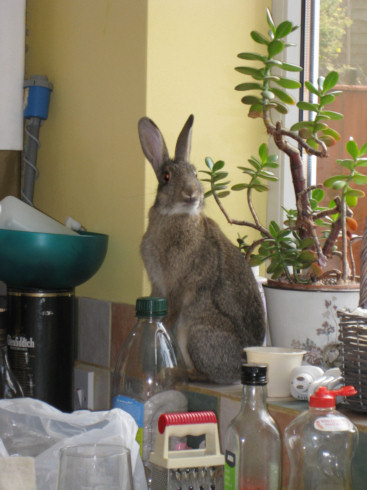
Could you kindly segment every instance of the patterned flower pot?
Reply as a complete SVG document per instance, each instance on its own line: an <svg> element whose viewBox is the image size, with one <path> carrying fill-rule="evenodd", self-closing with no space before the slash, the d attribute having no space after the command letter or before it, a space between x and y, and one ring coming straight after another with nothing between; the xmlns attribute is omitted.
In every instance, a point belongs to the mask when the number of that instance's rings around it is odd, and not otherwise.
<svg viewBox="0 0 367 490"><path fill-rule="evenodd" d="M330 286L322 288L307 285L294 287L288 284L281 287L275 282L270 281L263 285L266 302L267 315L271 341L271 345L278 347L289 347L307 350L304 359L309 364L328 368L338 364L339 351L337 310L347 308L351 311L358 307L359 297L359 286L344 287Z"/></svg>

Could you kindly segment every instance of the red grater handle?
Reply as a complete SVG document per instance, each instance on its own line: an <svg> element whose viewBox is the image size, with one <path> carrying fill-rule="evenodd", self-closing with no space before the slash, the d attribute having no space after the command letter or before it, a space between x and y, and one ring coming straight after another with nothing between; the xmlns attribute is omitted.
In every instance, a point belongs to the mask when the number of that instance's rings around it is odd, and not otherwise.
<svg viewBox="0 0 367 490"><path fill-rule="evenodd" d="M172 413L168 413L162 414L159 418L158 423L158 427L159 433L163 434L165 430L166 426L173 425L203 424L206 423L213 423L217 424L217 419L215 413L212 411L202 411L198 412L190 412Z"/></svg>

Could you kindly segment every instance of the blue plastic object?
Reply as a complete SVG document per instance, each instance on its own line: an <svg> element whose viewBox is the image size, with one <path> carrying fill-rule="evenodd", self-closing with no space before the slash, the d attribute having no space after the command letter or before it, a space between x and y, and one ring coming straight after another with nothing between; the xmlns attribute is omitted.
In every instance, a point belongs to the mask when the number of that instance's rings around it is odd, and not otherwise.
<svg viewBox="0 0 367 490"><path fill-rule="evenodd" d="M46 76L35 75L24 83L24 87L26 90L24 116L24 118L37 118L45 120L47 119L49 106L50 96L53 86L48 80Z"/></svg>
<svg viewBox="0 0 367 490"><path fill-rule="evenodd" d="M88 232L81 232L77 235L64 235L8 230L0 229L0 280L4 282L10 287L18 288L61 289L68 289L76 287L91 278L98 270L102 264L106 255L108 246L108 235Z"/></svg>

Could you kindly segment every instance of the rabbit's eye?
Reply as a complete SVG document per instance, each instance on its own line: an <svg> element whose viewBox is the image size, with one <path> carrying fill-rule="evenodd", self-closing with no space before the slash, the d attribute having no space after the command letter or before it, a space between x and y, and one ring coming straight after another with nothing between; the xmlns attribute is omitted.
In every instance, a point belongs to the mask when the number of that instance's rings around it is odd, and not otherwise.
<svg viewBox="0 0 367 490"><path fill-rule="evenodd" d="M163 177L166 182L170 182L169 181L171 177L170 173L167 171L165 171Z"/></svg>

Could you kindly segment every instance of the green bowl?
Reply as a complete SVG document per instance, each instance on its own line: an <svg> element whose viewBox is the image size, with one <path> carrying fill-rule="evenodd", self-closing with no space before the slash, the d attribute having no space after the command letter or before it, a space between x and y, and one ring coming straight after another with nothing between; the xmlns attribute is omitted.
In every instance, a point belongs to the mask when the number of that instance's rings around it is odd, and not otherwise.
<svg viewBox="0 0 367 490"><path fill-rule="evenodd" d="M54 289L71 289L85 282L95 274L102 264L107 253L108 241L108 235L88 232L78 232L78 235L66 235L7 230L0 229L0 279L10 287L21 288Z"/></svg>

